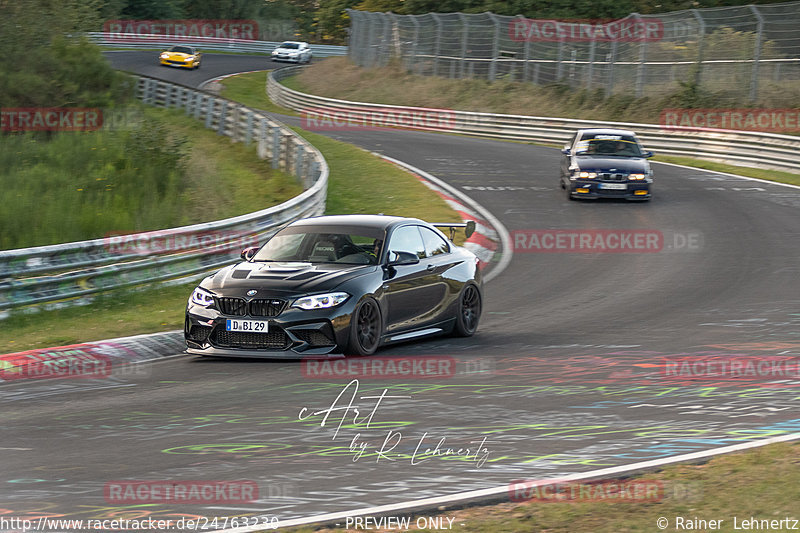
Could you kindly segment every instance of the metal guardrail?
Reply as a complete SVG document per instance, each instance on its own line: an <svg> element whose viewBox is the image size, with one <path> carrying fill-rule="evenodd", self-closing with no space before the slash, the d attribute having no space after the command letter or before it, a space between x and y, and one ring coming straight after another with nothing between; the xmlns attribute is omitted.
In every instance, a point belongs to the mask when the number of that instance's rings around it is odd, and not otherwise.
<svg viewBox="0 0 800 533"><path fill-rule="evenodd" d="M99 32L90 32L86 34L92 42L101 46L119 48L141 49L166 48L178 44L183 44L197 47L202 51L220 51L253 54L270 54L282 41L267 41L191 36L173 36ZM317 57L343 56L347 55L347 47L343 46L311 44L312 56Z"/></svg>
<svg viewBox="0 0 800 533"><path fill-rule="evenodd" d="M205 126L238 142L255 145L260 159L271 159L273 168L279 168L297 177L303 184L305 192L281 204L256 212L223 220L176 228L55 245L0 251L0 318L7 316L10 310L56 302L61 306L80 302L80 298L107 290L169 280L196 279L237 259L241 250L239 243L261 243L284 224L295 219L322 214L325 208L329 170L326 161L317 149L282 124L240 104L186 87L146 77L137 77L137 97L146 103L154 106L185 109L186 114L203 121Z"/></svg>
<svg viewBox="0 0 800 533"><path fill-rule="evenodd" d="M754 167L796 173L800 171L800 137L795 136L734 130L708 129L701 130L676 127L667 128L654 124L611 122L504 114L496 114L410 107L347 101L301 93L283 86L280 81L306 67L294 66L271 72L267 82L267 94L277 104L334 124L337 120L343 123L416 129L519 141L564 144L577 129L597 127L613 127L636 131L646 148L663 154L703 159L736 165Z"/></svg>

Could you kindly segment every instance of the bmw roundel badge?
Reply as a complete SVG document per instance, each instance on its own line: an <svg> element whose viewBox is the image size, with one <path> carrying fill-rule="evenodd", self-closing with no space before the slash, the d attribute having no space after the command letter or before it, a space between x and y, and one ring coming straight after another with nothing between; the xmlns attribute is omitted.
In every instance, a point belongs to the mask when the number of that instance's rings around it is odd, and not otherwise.
<svg viewBox="0 0 800 533"><path fill-rule="evenodd" d="M250 290L246 293L247 295L248 296L255 296L257 294L257 290Z"/></svg>

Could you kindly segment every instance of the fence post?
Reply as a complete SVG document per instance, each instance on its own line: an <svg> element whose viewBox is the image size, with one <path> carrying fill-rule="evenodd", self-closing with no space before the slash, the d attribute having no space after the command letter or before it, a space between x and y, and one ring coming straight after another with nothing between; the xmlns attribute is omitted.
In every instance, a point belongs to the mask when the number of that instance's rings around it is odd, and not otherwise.
<svg viewBox="0 0 800 533"><path fill-rule="evenodd" d="M389 12L384 14L383 20L384 22L384 29L382 41L381 66L386 66L392 58L392 31L395 25L394 14Z"/></svg>
<svg viewBox="0 0 800 533"><path fill-rule="evenodd" d="M438 68L440 49L441 38L442 28L442 24L438 14L434 13L430 13L435 22L437 27L436 34L434 53L433 76L438 76Z"/></svg>
<svg viewBox="0 0 800 533"><path fill-rule="evenodd" d="M458 13L459 19L462 24L461 55L460 68L460 73L459 78L464 79L465 77L466 59L468 39L468 35L469 25L467 17L462 13Z"/></svg>
<svg viewBox="0 0 800 533"><path fill-rule="evenodd" d="M696 9L692 9L691 11L698 23L698 39L697 62L694 75L694 82L697 87L702 83L702 68L704 56L706 25L701 13Z"/></svg>
<svg viewBox="0 0 800 533"><path fill-rule="evenodd" d="M563 60L564 42L564 38L562 35L559 39L558 51L557 52L557 57L556 82L560 82L563 77Z"/></svg>
<svg viewBox="0 0 800 533"><path fill-rule="evenodd" d="M575 74L577 55L577 50L572 48L570 55L570 84L574 87L575 78Z"/></svg>
<svg viewBox="0 0 800 533"><path fill-rule="evenodd" d="M496 15L492 13L488 13L490 18L494 24L494 33L492 49L492 56L489 73L489 81L492 82L496 81L497 73L497 64L499 52L500 25Z"/></svg>
<svg viewBox="0 0 800 533"><path fill-rule="evenodd" d="M589 52L588 63L586 71L586 90L591 89L593 84L593 74L594 67L596 48L596 33L593 32L592 37L590 44Z"/></svg>
<svg viewBox="0 0 800 533"><path fill-rule="evenodd" d="M407 68L410 72L414 73L417 62L418 49L419 35L419 23L415 15L409 15L405 17L410 18L410 19L414 26L413 42L412 46L412 50L411 54L410 61L407 61Z"/></svg>
<svg viewBox="0 0 800 533"><path fill-rule="evenodd" d="M643 93L643 89L646 72L646 51L647 41L643 39L640 44L639 62L637 70L635 85L635 94L636 98L641 98ZM636 17L641 23L643 18L637 13L631 14Z"/></svg>
<svg viewBox="0 0 800 533"><path fill-rule="evenodd" d="M613 94L614 85L615 81L615 67L617 51L617 41L615 38L611 43L611 50L607 57L607 83L606 94L609 95Z"/></svg>
<svg viewBox="0 0 800 533"><path fill-rule="evenodd" d="M365 17L369 20L368 29L368 38L367 36L369 54L365 65L364 66L368 68L374 67L376 62L375 58L377 54L377 45L375 41L374 23L375 13L370 13Z"/></svg>
<svg viewBox="0 0 800 533"><path fill-rule="evenodd" d="M752 4L748 6L758 20L757 33L755 45L751 82L749 97L750 101L754 101L757 99L758 91L758 79L763 40L763 31L764 19L762 15L758 10L756 6Z"/></svg>
<svg viewBox="0 0 800 533"><path fill-rule="evenodd" d="M530 57L531 39L526 38L524 44L523 57L524 61L523 66L523 74L522 78L525 82L529 81L529 75L530 67L529 63ZM517 15L520 19L524 21L525 17L521 15Z"/></svg>

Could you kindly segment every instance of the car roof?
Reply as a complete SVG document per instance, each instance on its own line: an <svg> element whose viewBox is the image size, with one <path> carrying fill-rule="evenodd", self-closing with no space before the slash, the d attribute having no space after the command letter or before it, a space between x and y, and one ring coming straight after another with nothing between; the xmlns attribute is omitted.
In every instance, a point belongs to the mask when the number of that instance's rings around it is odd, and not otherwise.
<svg viewBox="0 0 800 533"><path fill-rule="evenodd" d="M385 215L359 214L351 215L333 215L313 217L299 220L291 223L290 226L294 227L306 225L347 226L357 226L387 230L392 227L406 223L415 223L429 226L423 221L418 219Z"/></svg>
<svg viewBox="0 0 800 533"><path fill-rule="evenodd" d="M592 128L590 129L582 129L578 131L582 134L580 135L587 134L616 135L620 135L637 136L634 132L629 130L606 128Z"/></svg>
<svg viewBox="0 0 800 533"><path fill-rule="evenodd" d="M282 41L281 44L291 43L292 44L299 44L297 45L303 44L307 44L307 42L295 41Z"/></svg>

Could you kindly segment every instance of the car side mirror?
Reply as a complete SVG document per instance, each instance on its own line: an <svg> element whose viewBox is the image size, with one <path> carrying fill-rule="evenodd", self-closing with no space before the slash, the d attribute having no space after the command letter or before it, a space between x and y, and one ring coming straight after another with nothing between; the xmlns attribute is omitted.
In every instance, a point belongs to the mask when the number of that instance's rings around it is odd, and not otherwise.
<svg viewBox="0 0 800 533"><path fill-rule="evenodd" d="M400 251L390 251L389 256L393 258L388 262L388 266L414 265L419 263L419 257L415 254L410 252Z"/></svg>
<svg viewBox="0 0 800 533"><path fill-rule="evenodd" d="M569 146L565 146L561 151L563 155L570 155L571 151L570 147Z"/></svg>
<svg viewBox="0 0 800 533"><path fill-rule="evenodd" d="M654 152L650 151L647 151L643 153L643 157L646 158L650 158L654 156Z"/></svg>
<svg viewBox="0 0 800 533"><path fill-rule="evenodd" d="M256 254L258 250L258 247L249 247L242 250L240 256L242 260L250 262Z"/></svg>

